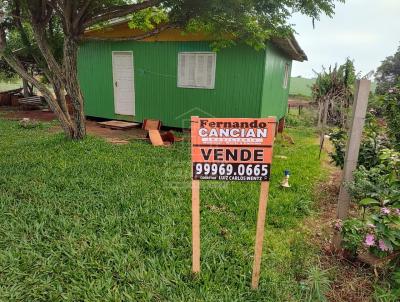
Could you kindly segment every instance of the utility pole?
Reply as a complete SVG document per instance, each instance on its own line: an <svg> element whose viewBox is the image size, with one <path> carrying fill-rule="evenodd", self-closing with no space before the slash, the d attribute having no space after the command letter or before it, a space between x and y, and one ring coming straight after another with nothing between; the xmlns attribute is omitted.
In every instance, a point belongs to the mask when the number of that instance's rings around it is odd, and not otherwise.
<svg viewBox="0 0 400 302"><path fill-rule="evenodd" d="M350 203L350 195L346 187L347 183L353 180L353 173L357 166L359 152L365 120L368 103L368 99L371 86L371 80L362 79L357 81L357 85L353 107L353 112L349 136L346 148L345 159L339 196L338 198L337 215L337 219L346 219L348 215ZM337 233L334 237L334 244L337 249L339 249L341 244L341 236Z"/></svg>

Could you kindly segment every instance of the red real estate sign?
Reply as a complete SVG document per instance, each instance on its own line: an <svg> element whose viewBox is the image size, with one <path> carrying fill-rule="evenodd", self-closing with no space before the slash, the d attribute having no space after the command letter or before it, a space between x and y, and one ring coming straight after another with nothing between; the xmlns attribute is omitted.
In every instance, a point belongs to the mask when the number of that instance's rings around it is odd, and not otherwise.
<svg viewBox="0 0 400 302"><path fill-rule="evenodd" d="M261 118L257 119L247 118L206 118L192 117L191 123L193 179L198 180L252 181L269 181L271 161L272 161L272 148L274 140L276 123L275 118Z"/></svg>

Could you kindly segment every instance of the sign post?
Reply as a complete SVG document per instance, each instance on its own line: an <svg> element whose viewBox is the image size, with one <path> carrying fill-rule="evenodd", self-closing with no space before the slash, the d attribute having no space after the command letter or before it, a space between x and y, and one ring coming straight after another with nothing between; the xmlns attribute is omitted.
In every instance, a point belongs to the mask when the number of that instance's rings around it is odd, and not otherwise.
<svg viewBox="0 0 400 302"><path fill-rule="evenodd" d="M192 155L192 269L194 273L200 273L200 180L243 181L260 181L261 183L255 245L252 281L252 289L258 288L260 273L262 250L269 185L270 172L272 159L272 150L275 136L276 122L275 118L261 118L257 119L245 118L206 118L192 117L191 122Z"/></svg>
<svg viewBox="0 0 400 302"><path fill-rule="evenodd" d="M268 197L269 187L269 182L262 182L261 185L259 201L259 206L257 222L256 235L254 256L253 267L252 280L251 287L256 290L258 287L260 276L261 262L262 252L264 233L266 213Z"/></svg>
<svg viewBox="0 0 400 302"><path fill-rule="evenodd" d="M193 247L192 262L192 269L194 273L200 272L200 181L192 179L192 243Z"/></svg>

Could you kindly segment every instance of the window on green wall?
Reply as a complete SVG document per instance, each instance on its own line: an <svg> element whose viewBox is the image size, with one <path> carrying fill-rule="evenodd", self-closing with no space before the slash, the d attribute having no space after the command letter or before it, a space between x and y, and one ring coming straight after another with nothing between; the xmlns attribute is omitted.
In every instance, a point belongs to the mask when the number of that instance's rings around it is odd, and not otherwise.
<svg viewBox="0 0 400 302"><path fill-rule="evenodd" d="M178 55L178 81L177 86L183 88L191 88L214 89L215 85L216 57L216 53L212 52L180 52Z"/></svg>
<svg viewBox="0 0 400 302"><path fill-rule="evenodd" d="M286 89L287 89L288 85L289 78L290 68L289 64L287 63L286 62L284 71L283 88Z"/></svg>

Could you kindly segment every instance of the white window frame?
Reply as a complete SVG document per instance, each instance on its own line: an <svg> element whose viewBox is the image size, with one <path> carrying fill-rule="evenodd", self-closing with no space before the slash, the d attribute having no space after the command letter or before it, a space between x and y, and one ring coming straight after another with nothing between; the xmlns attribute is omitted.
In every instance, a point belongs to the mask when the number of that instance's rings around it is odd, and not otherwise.
<svg viewBox="0 0 400 302"><path fill-rule="evenodd" d="M285 89L289 88L288 87L290 71L290 64L288 63L286 63L284 69L283 87Z"/></svg>
<svg viewBox="0 0 400 302"><path fill-rule="evenodd" d="M177 87L182 88L187 88L208 89L215 89L215 84L216 64L217 56L215 52L179 52L178 54L177 83ZM213 61L211 72L211 83L208 85L190 85L192 84L185 83L184 79L181 78L181 63L182 57L185 55L195 55L195 79L196 77L196 73L198 68L197 61L198 63L197 56L200 55L212 55ZM205 62L205 66L207 66L207 62Z"/></svg>

